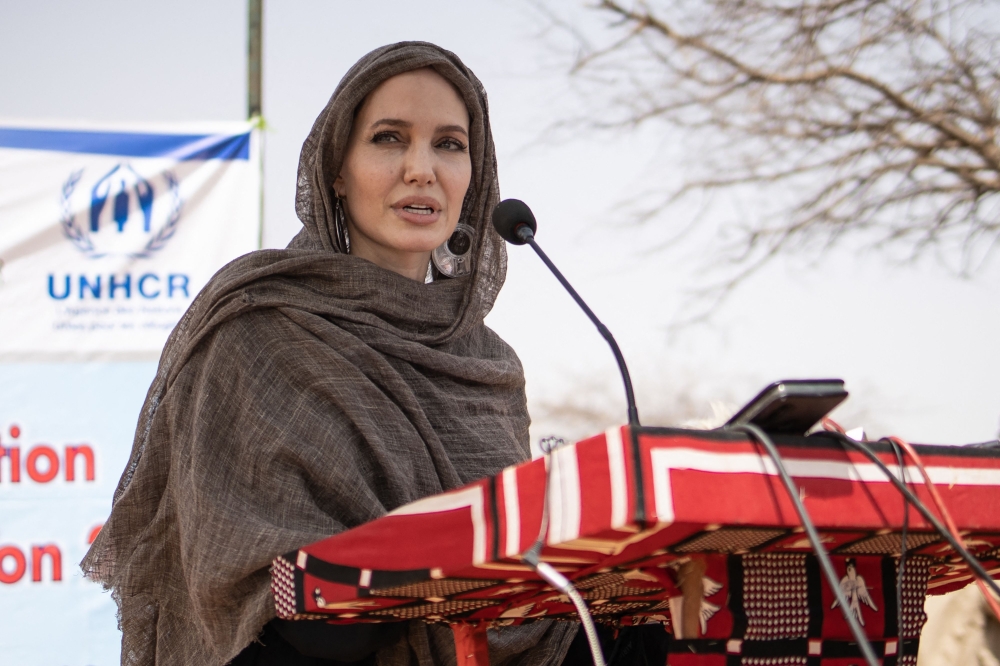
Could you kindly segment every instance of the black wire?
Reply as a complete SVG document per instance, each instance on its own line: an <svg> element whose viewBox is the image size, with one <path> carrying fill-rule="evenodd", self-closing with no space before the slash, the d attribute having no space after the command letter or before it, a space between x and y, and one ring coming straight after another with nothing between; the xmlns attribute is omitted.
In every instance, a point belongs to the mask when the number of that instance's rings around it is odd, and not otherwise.
<svg viewBox="0 0 1000 666"><path fill-rule="evenodd" d="M893 485L900 491L907 500L922 516L937 531L962 558L982 581L989 586L996 595L1000 597L1000 587L989 575L978 560L973 556L927 508L924 504L903 482L896 478L888 468L866 444L853 440L838 433L828 432L819 432L812 436L828 436L839 440L857 449L876 464Z"/></svg>
<svg viewBox="0 0 1000 666"><path fill-rule="evenodd" d="M627 365L620 349L612 333L599 319L537 243L534 239L533 231L525 225L519 229L523 234L521 238L528 243L553 274L596 327L599 333L609 345L618 365L623 382L626 395L628 422L633 428L640 425L632 383Z"/></svg>
<svg viewBox="0 0 1000 666"><path fill-rule="evenodd" d="M901 662L904 652L903 643L904 639L903 630L903 581L905 573L905 561L907 549L906 543L907 539L909 507L909 503L904 496L903 501L903 517L901 535L900 554L896 585L897 613L898 653L897 661ZM906 482L905 463L902 450L895 441L889 440L897 457L897 461L900 471L900 478L905 485Z"/></svg>
<svg viewBox="0 0 1000 666"><path fill-rule="evenodd" d="M852 612L840 586L840 581L834 569L829 556L822 544L820 537L799 495L799 491L787 470L777 448L765 432L756 425L747 423L730 429L745 432L762 444L774 463L793 503L820 564L822 570L847 622L863 656L870 666L878 666L880 662L863 630Z"/></svg>

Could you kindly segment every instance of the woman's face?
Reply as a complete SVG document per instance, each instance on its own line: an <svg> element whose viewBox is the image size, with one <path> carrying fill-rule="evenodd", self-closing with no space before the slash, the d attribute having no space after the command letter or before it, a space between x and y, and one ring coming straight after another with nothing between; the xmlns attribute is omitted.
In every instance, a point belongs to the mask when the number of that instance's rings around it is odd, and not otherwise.
<svg viewBox="0 0 1000 666"><path fill-rule="evenodd" d="M343 167L334 184L337 195L345 199L351 254L365 258L382 267L423 282L431 251L450 237L458 221L472 171L469 149L469 115L463 101L451 84L433 70L421 69L404 73L386 80L367 97L355 118Z"/></svg>

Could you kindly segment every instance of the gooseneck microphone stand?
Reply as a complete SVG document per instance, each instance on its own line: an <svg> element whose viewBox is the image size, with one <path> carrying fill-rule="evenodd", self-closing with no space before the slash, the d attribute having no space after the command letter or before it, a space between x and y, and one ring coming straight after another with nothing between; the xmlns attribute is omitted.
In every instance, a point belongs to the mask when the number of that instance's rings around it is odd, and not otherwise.
<svg viewBox="0 0 1000 666"><path fill-rule="evenodd" d="M620 371L624 386L627 404L628 424L632 430L640 425L631 378L622 353L612 333L599 319L533 238L538 226L529 207L518 199L507 199L498 204L493 213L493 224L498 233L507 241L515 245L529 244L531 247L588 317L611 348Z"/></svg>
<svg viewBox="0 0 1000 666"><path fill-rule="evenodd" d="M515 235L531 247L588 317L596 327L601 336L606 340L612 351L619 368L623 380L627 404L628 422L630 426L640 426L639 419L630 375L622 353L614 337L608 328L604 325L540 247L534 239L534 231L526 225L520 225L515 231Z"/></svg>

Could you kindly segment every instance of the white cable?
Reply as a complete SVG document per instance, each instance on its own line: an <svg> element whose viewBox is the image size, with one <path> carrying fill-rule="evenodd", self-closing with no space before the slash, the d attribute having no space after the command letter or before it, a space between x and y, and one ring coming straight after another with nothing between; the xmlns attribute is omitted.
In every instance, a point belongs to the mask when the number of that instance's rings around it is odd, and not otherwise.
<svg viewBox="0 0 1000 666"><path fill-rule="evenodd" d="M523 560L530 565L537 574L557 590L568 596L576 608L589 644L594 666L606 666L594 624L590 613L583 598L569 580L550 565L540 560L540 554L548 527L549 491L551 487L551 474L554 461L550 453L566 443L562 438L550 437L540 441L540 448L547 458L546 477L546 487L544 496L542 518L539 535L534 543L524 555Z"/></svg>
<svg viewBox="0 0 1000 666"><path fill-rule="evenodd" d="M595 666L605 666L603 655L592 617L583 598L569 580L546 562L539 561L534 563L529 562L538 575L560 592L568 596L576 608L586 635Z"/></svg>

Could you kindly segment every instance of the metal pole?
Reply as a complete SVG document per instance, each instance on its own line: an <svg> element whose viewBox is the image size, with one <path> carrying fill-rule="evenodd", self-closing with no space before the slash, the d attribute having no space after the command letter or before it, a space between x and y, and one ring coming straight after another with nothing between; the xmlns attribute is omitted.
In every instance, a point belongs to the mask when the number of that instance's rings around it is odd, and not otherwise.
<svg viewBox="0 0 1000 666"><path fill-rule="evenodd" d="M255 119L259 137L260 165L260 216L258 224L258 249L263 248L264 218L264 191L263 146L262 91L262 18L263 0L248 0L248 11L247 110L248 119Z"/></svg>
<svg viewBox="0 0 1000 666"><path fill-rule="evenodd" d="M261 90L262 70L261 66L262 44L262 8L263 0L248 0L248 85L247 90L248 118L261 116L262 109L261 100Z"/></svg>

